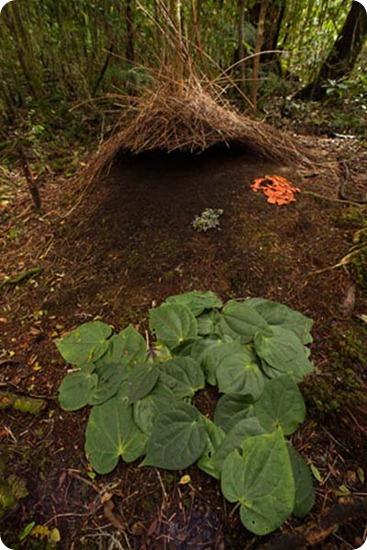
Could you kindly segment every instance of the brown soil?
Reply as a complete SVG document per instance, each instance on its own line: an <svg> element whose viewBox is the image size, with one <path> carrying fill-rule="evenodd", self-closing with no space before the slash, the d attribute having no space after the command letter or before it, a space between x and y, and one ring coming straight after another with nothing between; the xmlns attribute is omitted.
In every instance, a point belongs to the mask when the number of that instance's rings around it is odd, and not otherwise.
<svg viewBox="0 0 367 550"><path fill-rule="evenodd" d="M303 386L309 406L309 418L294 437L294 445L319 469L323 482L317 485L317 503L310 519L318 517L338 498L342 484L355 496L367 495L356 470L366 467L363 443L367 427L358 390L351 400L344 400L335 413L317 409L314 392L326 383L331 398L346 387L343 373L335 375L334 364L349 331L356 329L366 343L364 330L357 317L346 317L342 305L352 282L346 270L316 271L334 264L349 251L353 231L336 223L346 206L301 192L293 205L278 207L267 204L263 196L250 191L252 179L268 174L284 175L303 189L332 197L337 196L338 179L322 176L303 180L297 170L258 160L244 153L217 149L200 156L179 155L121 158L108 177L87 193L71 215L62 217L71 208L70 197L56 181L43 190L46 215L36 216L26 207L28 199L22 192L16 202L7 208L4 224L6 230L21 225L24 233L11 242L3 238L3 273L9 275L40 264L45 268L40 276L17 287L6 286L2 289L0 319L4 359L0 359L0 386L26 394L48 397L48 408L39 419L13 412L0 412L2 445L9 457L9 470L25 479L30 495L2 519L3 542L16 548L18 534L30 520L61 530L61 548L165 548L178 549L259 547L265 541L249 534L241 525L236 511L221 496L217 482L191 467L191 484L179 485L180 474L121 464L113 474L92 480L83 451L83 436L88 412L66 413L59 408L55 396L66 369L55 348L53 338L96 315L120 328L131 322L145 329L147 313L153 302L159 303L169 295L193 289L212 289L224 299L233 297L262 296L284 302L315 319L313 355L317 370ZM341 528L318 547L351 549L363 543L364 527L359 519ZM222 208L221 229L197 234L190 222L207 207ZM366 381L364 357L343 358L361 385ZM211 390L199 396L199 407L206 412L212 410L217 396ZM366 299L358 289L354 313L365 313ZM302 523L292 519L282 529L289 532ZM111 496L114 506L112 516L105 502Z"/></svg>

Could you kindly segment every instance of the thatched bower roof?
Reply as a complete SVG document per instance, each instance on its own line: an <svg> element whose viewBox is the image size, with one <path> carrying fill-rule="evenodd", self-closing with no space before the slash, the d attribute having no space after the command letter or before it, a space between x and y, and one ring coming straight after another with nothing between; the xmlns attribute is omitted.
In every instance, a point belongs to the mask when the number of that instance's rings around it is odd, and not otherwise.
<svg viewBox="0 0 367 550"><path fill-rule="evenodd" d="M177 82L166 80L138 96L129 98L117 124L114 134L104 142L88 167L87 174L90 181L102 173L111 165L117 154L123 151L138 154L150 151L160 151L168 153L176 151L198 153L220 143L230 144L234 142L243 145L245 149L258 156L288 164L296 162L302 165L309 164L306 150L295 142L293 137L269 125L239 113L226 101L222 99L220 93L214 88L202 83L197 79L190 79L185 81Z"/></svg>

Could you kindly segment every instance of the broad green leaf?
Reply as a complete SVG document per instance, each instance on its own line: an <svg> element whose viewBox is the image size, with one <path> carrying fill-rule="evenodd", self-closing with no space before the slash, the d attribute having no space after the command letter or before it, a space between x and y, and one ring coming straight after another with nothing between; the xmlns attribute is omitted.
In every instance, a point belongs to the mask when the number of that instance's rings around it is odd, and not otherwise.
<svg viewBox="0 0 367 550"><path fill-rule="evenodd" d="M297 385L291 377L287 375L265 381L264 389L259 399L254 405L254 412L260 423L267 431L275 430L280 426L286 435L292 434L305 419L305 404L301 393Z"/></svg>
<svg viewBox="0 0 367 550"><path fill-rule="evenodd" d="M213 463L220 472L224 461L231 452L236 449L240 449L246 439L249 437L263 434L265 431L260 424L256 417L252 417L241 420L232 427L225 437L225 438L220 446L216 451L213 457Z"/></svg>
<svg viewBox="0 0 367 550"><path fill-rule="evenodd" d="M211 338L201 338L195 341L191 347L190 356L196 361L200 364L202 363L202 359L203 355L207 349L208 349L219 341L217 338L209 337Z"/></svg>
<svg viewBox="0 0 367 550"><path fill-rule="evenodd" d="M213 457L216 451L222 443L225 437L225 432L213 422L209 418L203 417L204 422L207 433L208 438L207 443L205 450L203 454L197 462L197 466L203 471L210 475L216 479L220 479L220 470L215 466L213 461Z"/></svg>
<svg viewBox="0 0 367 550"><path fill-rule="evenodd" d="M63 380L59 388L59 401L62 408L68 411L74 411L86 406L89 402L90 397L93 391L96 387L98 383L98 379L97 375L92 373L89 369L85 369L78 372L68 374Z"/></svg>
<svg viewBox="0 0 367 550"><path fill-rule="evenodd" d="M162 384L171 390L177 398L191 397L200 389L204 388L205 384L205 378L202 370L199 364L190 357L177 357L160 365L160 380Z"/></svg>
<svg viewBox="0 0 367 550"><path fill-rule="evenodd" d="M108 347L107 351L100 359L95 362L97 369L100 368L113 365L126 365L133 366L139 363L143 363L146 361L147 355L146 343L143 337L130 325L118 334L111 337L108 341Z"/></svg>
<svg viewBox="0 0 367 550"><path fill-rule="evenodd" d="M238 450L234 450L228 455L223 464L221 479L221 487L225 498L231 502L240 502L240 519L248 530L258 535L265 535L280 527L293 511L295 498L295 488L287 446L281 431L280 429L270 434L259 435L247 438L242 445L242 457Z"/></svg>
<svg viewBox="0 0 367 550"><path fill-rule="evenodd" d="M87 424L85 450L92 466L97 473L104 474L111 472L116 466L120 457L126 462L132 462L139 458L144 452L146 447L147 437L136 425L133 420L132 410L132 406L127 405L127 400L116 396L101 405L93 407Z"/></svg>
<svg viewBox="0 0 367 550"><path fill-rule="evenodd" d="M97 372L98 378L98 382L96 386L90 394L89 403L91 405L97 405L101 404L108 399L114 396L118 391L122 382L128 378L128 371L126 366L110 364L112 365L99 368Z"/></svg>
<svg viewBox="0 0 367 550"><path fill-rule="evenodd" d="M99 321L93 321L81 325L66 336L60 339L56 343L58 350L66 362L76 365L81 365L89 362L93 362L100 358L108 349L108 345L107 338L111 335L112 331L111 326Z"/></svg>
<svg viewBox="0 0 367 550"><path fill-rule="evenodd" d="M141 430L148 435L150 435L157 415L167 410L172 410L176 404L174 394L158 382L153 391L142 399L134 403L133 408L134 421Z"/></svg>
<svg viewBox="0 0 367 550"><path fill-rule="evenodd" d="M207 336L212 335L216 333L217 324L220 319L220 314L216 311L211 311L208 313L204 313L197 318L198 326L198 334L201 336Z"/></svg>
<svg viewBox="0 0 367 550"><path fill-rule="evenodd" d="M297 381L301 381L303 377L313 370L313 365L306 356L305 349L298 337L292 331L278 327L272 327L270 334L259 333L255 335L254 343L256 352L260 358L273 368L282 373L292 374Z"/></svg>
<svg viewBox="0 0 367 550"><path fill-rule="evenodd" d="M214 422L226 432L227 432L242 419L254 416L254 412L253 399L249 396L230 394L224 394L219 400L215 409L214 416Z"/></svg>
<svg viewBox="0 0 367 550"><path fill-rule="evenodd" d="M211 291L192 291L178 295L175 295L167 298L166 303L171 304L173 303L183 305L189 308L195 317L201 315L206 309L221 308L223 304L216 294Z"/></svg>
<svg viewBox="0 0 367 550"><path fill-rule="evenodd" d="M186 341L197 337L197 322L192 312L186 306L177 304L164 304L159 307L151 310L149 323L151 331L155 333L157 339L165 344L171 349L175 348Z"/></svg>
<svg viewBox="0 0 367 550"><path fill-rule="evenodd" d="M149 394L156 384L159 377L159 368L157 364L148 363L141 365L137 365L132 371L128 379L128 394L129 402L133 403Z"/></svg>
<svg viewBox="0 0 367 550"><path fill-rule="evenodd" d="M294 310L283 304L260 298L248 299L247 301L270 325L276 325L289 330L295 333L304 345L312 343L311 331L313 324L313 320Z"/></svg>
<svg viewBox="0 0 367 550"><path fill-rule="evenodd" d="M200 356L200 363L205 373L206 378L209 384L216 385L217 381L216 371L221 362L224 358L228 357L237 352L241 352L243 348L239 341L228 341L226 336L223 340L209 340L213 343L205 349Z"/></svg>
<svg viewBox="0 0 367 550"><path fill-rule="evenodd" d="M147 453L143 465L152 466L173 470L181 470L186 468L195 462L204 453L207 443L207 436L204 423L199 411L192 406L179 401L171 411L159 414L154 424L152 432L147 445Z"/></svg>
<svg viewBox="0 0 367 550"><path fill-rule="evenodd" d="M308 514L314 505L315 501L315 495L311 471L304 459L289 443L288 446L288 450L290 458L295 485L295 503L293 513L297 518L302 518Z"/></svg>
<svg viewBox="0 0 367 550"><path fill-rule="evenodd" d="M215 372L218 383L219 391L223 393L249 395L255 400L261 395L264 385L264 377L257 363L254 353L243 348L240 352L233 353L224 357L220 362Z"/></svg>
<svg viewBox="0 0 367 550"><path fill-rule="evenodd" d="M240 303L235 301L231 301L223 308L220 323L220 328L221 332L235 339L240 339L241 343L247 344L252 342L256 333L260 330L267 331L268 325L262 316L252 307L245 302Z"/></svg>

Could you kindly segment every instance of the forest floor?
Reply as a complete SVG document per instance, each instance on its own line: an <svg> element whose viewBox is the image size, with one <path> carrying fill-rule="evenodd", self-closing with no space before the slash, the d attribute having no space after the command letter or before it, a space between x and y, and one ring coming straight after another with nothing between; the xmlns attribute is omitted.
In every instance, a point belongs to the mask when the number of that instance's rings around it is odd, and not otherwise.
<svg viewBox="0 0 367 550"><path fill-rule="evenodd" d="M261 296L284 303L314 318L312 354L316 369L302 386L308 408L308 419L293 437L293 444L314 467L317 502L307 522L314 521L342 497L367 497L364 480L367 469L365 448L367 408L364 393L367 376L367 326L358 315L367 314L367 259L364 251L346 268L329 269L350 252L357 229L362 243L367 221L365 208L337 200L340 178L327 169L327 164L307 177L294 168L254 159L244 152L215 150L200 156L179 155L121 158L107 177L82 197L72 182L59 176L41 187L43 211L35 214L24 186L0 209L2 219L0 281L32 268L42 268L42 272L18 284L4 284L0 290L0 389L44 398L48 405L38 418L9 409L0 412L0 442L7 455L9 473L18 475L26 484L28 496L2 518L1 538L10 548L46 548L46 539L18 541L22 531L30 522L60 530L60 548L193 549L258 548L267 541L247 533L232 506L223 500L217 482L192 466L190 484L179 485L180 474L120 464L113 474L95 478L83 453L86 412L66 413L57 404L57 389L67 369L56 349L54 339L86 320L100 318L120 329L131 323L144 330L149 307L170 295L193 289L213 290L223 298ZM353 139L307 138L327 161L348 158L352 171L348 191L354 199L367 193L367 152ZM283 175L302 188L295 203L280 207L268 204L263 196L252 192L251 181L266 174ZM348 549L359 547L366 536L364 521L354 517L315 548ZM190 224L206 208L222 208L221 229L198 234ZM217 397L211 390L200 395L201 408L210 414ZM303 523L292 518L281 531L291 532Z"/></svg>

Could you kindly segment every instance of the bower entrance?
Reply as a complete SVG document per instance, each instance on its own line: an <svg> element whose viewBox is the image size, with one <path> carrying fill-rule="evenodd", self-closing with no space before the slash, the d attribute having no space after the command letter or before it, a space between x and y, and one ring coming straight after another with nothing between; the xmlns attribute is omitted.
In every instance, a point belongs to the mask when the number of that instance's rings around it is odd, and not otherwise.
<svg viewBox="0 0 367 550"><path fill-rule="evenodd" d="M310 165L309 152L292 137L267 124L239 113L233 106L223 99L223 90L215 88L211 83L203 84L198 78L192 78L177 82L170 79L160 82L156 81L146 92L134 97L121 98L123 109L113 134L97 152L83 175L83 179L86 183L94 181L109 169L121 151L137 154L159 151L169 153L177 152L194 154L206 151L214 146L234 144L255 156L285 164Z"/></svg>

